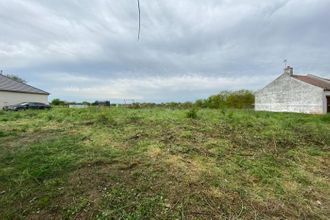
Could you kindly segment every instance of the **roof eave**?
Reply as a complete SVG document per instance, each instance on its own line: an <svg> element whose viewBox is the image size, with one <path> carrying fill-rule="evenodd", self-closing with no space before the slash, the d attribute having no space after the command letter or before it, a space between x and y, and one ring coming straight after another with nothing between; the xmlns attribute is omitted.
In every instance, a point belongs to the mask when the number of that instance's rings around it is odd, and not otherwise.
<svg viewBox="0 0 330 220"><path fill-rule="evenodd" d="M42 93L30 92L21 91L7 90L1 90L0 88L0 91L8 92L21 93L30 94L45 95L50 95L50 93L46 92Z"/></svg>

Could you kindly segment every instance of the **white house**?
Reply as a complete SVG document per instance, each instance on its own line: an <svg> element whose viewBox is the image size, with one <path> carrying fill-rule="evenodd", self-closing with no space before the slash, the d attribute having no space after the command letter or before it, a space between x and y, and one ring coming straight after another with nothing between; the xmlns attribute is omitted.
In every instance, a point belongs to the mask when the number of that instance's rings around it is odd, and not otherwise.
<svg viewBox="0 0 330 220"><path fill-rule="evenodd" d="M294 112L316 114L325 114L330 111L330 80L313 75L297 75L293 74L293 68L289 66L284 71L284 73L261 90L257 91L255 95L255 110L258 111L287 112Z"/></svg>
<svg viewBox="0 0 330 220"><path fill-rule="evenodd" d="M49 93L31 86L24 83L21 83L11 79L1 74L0 75L0 109L7 105L11 105L16 104L23 102L33 102L48 103L48 99Z"/></svg>

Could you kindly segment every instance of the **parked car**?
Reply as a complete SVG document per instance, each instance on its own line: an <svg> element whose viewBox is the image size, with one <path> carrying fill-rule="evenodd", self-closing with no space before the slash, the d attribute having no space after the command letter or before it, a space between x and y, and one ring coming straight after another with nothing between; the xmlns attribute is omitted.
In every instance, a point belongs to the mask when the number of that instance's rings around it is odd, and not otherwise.
<svg viewBox="0 0 330 220"><path fill-rule="evenodd" d="M34 102L25 102L14 105L11 105L3 107L3 110L8 111L15 111L31 109L50 109L51 107L50 105L42 103Z"/></svg>

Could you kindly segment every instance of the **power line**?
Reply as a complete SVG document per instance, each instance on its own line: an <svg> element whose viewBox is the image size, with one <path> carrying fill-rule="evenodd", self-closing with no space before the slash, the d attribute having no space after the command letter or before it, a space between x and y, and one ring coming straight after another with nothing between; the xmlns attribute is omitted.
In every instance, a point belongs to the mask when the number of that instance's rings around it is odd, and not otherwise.
<svg viewBox="0 0 330 220"><path fill-rule="evenodd" d="M140 6L140 2L141 1L137 0L138 12L139 21L138 32L138 41L140 39L141 25L141 13Z"/></svg>

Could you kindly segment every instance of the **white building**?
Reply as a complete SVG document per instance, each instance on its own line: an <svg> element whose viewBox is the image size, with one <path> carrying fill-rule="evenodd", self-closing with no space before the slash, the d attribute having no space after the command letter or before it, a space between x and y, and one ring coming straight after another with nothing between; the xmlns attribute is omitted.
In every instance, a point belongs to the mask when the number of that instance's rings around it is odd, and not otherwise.
<svg viewBox="0 0 330 220"><path fill-rule="evenodd" d="M78 108L79 109L88 108L88 105L84 104L69 104L69 108Z"/></svg>
<svg viewBox="0 0 330 220"><path fill-rule="evenodd" d="M258 111L287 112L295 112L317 114L325 114L330 111L330 79L327 79L312 75L307 75L305 76L293 74L293 68L288 66L280 76L255 94L255 110Z"/></svg>
<svg viewBox="0 0 330 220"><path fill-rule="evenodd" d="M9 105L17 104L23 102L38 102L47 104L48 103L48 99L49 93L31 86L24 83L21 83L11 79L1 74L0 75L0 111L4 106Z"/></svg>

